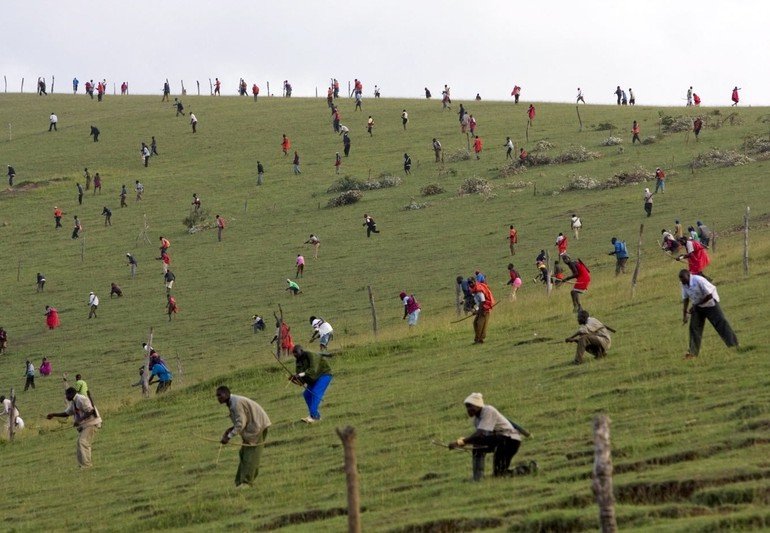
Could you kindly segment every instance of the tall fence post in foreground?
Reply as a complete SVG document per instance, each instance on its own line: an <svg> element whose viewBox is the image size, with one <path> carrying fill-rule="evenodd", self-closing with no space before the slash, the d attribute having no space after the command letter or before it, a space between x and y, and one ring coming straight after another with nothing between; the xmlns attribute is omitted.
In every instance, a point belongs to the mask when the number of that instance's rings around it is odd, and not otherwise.
<svg viewBox="0 0 770 533"><path fill-rule="evenodd" d="M579 111L579 107L580 106L576 105L576 110L579 123L579 131L582 132L583 130L583 125L581 117Z"/></svg>
<svg viewBox="0 0 770 533"><path fill-rule="evenodd" d="M270 85L268 80L266 83L267 91L267 93L268 97L272 96L270 92Z"/></svg>
<svg viewBox="0 0 770 533"><path fill-rule="evenodd" d="M142 393L144 397L150 397L149 378L149 358L150 360L149 354L151 349L153 336L153 329L151 326L149 333L145 358L144 371L142 375Z"/></svg>
<svg viewBox="0 0 770 533"><path fill-rule="evenodd" d="M354 427L348 426L341 430L336 428L336 432L342 442L344 450L344 457L347 486L348 510L348 533L361 533L361 527L358 476L355 449L356 434Z"/></svg>
<svg viewBox="0 0 770 533"><path fill-rule="evenodd" d="M199 80L196 80L197 90L197 95L200 96L200 84Z"/></svg>
<svg viewBox="0 0 770 533"><path fill-rule="evenodd" d="M462 293L461 284L455 281L455 301L456 313L458 317L462 314Z"/></svg>
<svg viewBox="0 0 770 533"><path fill-rule="evenodd" d="M376 339L377 336L378 329L377 324L377 316L371 287L370 285L367 286L368 296L372 314L372 322L373 332Z"/></svg>
<svg viewBox="0 0 770 533"><path fill-rule="evenodd" d="M640 226L638 246L637 247L637 254L636 263L634 271L632 278L632 298L634 297L638 276L640 270L641 258L642 237L643 233L644 226L643 222Z"/></svg>
<svg viewBox="0 0 770 533"><path fill-rule="evenodd" d="M546 254L545 258L546 262L546 287L547 295L550 296L552 291L553 286L551 277L552 271L550 258L549 253L546 249Z"/></svg>
<svg viewBox="0 0 770 533"><path fill-rule="evenodd" d="M209 78L210 90L210 95L213 95L213 86L211 78Z"/></svg>
<svg viewBox="0 0 770 533"><path fill-rule="evenodd" d="M743 226L744 234L743 266L744 275L749 275L749 220L750 208L751 207L747 206L744 216L744 222Z"/></svg>
<svg viewBox="0 0 770 533"><path fill-rule="evenodd" d="M599 509L600 526L602 533L617 533L617 526L614 507L614 501L612 477L613 468L612 463L609 425L611 421L606 415L598 415L594 420L593 428L595 452L592 487Z"/></svg>
<svg viewBox="0 0 770 533"><path fill-rule="evenodd" d="M7 93L7 78L5 74L4 77L4 92Z"/></svg>
<svg viewBox="0 0 770 533"><path fill-rule="evenodd" d="M55 77L53 74L51 77L51 82L50 93L53 94L54 94L55 78Z"/></svg>
<svg viewBox="0 0 770 533"><path fill-rule="evenodd" d="M15 391L12 387L10 393L11 407L9 417L9 441L13 442L15 431L16 422L16 418L15 413L16 407L15 400L16 402Z"/></svg>
<svg viewBox="0 0 770 533"><path fill-rule="evenodd" d="M24 81L24 77L22 77L21 82L21 88L20 92L23 93Z"/></svg>

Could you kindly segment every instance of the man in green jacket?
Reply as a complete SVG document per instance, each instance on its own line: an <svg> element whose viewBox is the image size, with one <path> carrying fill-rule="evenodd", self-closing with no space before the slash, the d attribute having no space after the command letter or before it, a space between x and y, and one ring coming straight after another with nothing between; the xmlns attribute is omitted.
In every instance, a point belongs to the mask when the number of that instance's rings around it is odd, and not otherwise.
<svg viewBox="0 0 770 533"><path fill-rule="evenodd" d="M290 377L290 381L302 386L305 390L303 394L309 412L309 416L301 420L306 423L311 424L319 421L321 417L319 407L325 392L332 380L332 372L327 358L319 354L306 351L299 345L295 345L292 352L296 361L296 373Z"/></svg>
<svg viewBox="0 0 770 533"><path fill-rule="evenodd" d="M228 406L233 425L225 431L221 440L221 444L226 444L237 435L241 435L242 445L239 454L240 461L235 479L236 487L244 488L251 487L257 475L263 446L271 423L269 417L261 406L254 401L243 396L232 395L228 387L222 385L216 389L216 397L220 404L224 404Z"/></svg>

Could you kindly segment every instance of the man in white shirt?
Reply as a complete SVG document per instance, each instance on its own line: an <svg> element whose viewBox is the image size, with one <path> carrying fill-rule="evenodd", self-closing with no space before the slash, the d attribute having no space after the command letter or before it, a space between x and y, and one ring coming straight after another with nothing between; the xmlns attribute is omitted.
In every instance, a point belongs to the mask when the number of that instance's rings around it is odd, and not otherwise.
<svg viewBox="0 0 770 533"><path fill-rule="evenodd" d="M53 130L58 131L57 127L58 119L57 115L53 112L52 112L49 118L49 132Z"/></svg>
<svg viewBox="0 0 770 533"><path fill-rule="evenodd" d="M579 240L579 233L582 226L582 222L580 218L576 214L572 214L570 224L575 236L575 240Z"/></svg>
<svg viewBox="0 0 770 533"><path fill-rule="evenodd" d="M4 396L0 396L0 402L2 405L2 411L0 413L3 417L7 416L11 417L11 409L13 406L13 415L15 423L15 430L24 429L25 425L22 419L18 410L14 404L12 407L12 401ZM3 418L3 427L8 428L9 424Z"/></svg>
<svg viewBox="0 0 770 533"><path fill-rule="evenodd" d="M322 352L326 351L329 343L333 336L333 329L330 324L319 317L311 316L309 320L314 331L310 341L313 342L317 337L319 340L319 347Z"/></svg>
<svg viewBox="0 0 770 533"><path fill-rule="evenodd" d="M584 101L583 93L581 88L578 88L577 91L577 96L576 103L583 102L585 105L585 99Z"/></svg>
<svg viewBox="0 0 770 533"><path fill-rule="evenodd" d="M688 323L688 315L690 315L689 338L689 350L685 355L685 359L691 359L698 356L702 340L704 325L707 318L728 347L737 347L739 343L735 334L723 313L719 304L720 299L716 287L703 277L698 275L691 274L688 270L684 269L679 272L679 278L682 285L683 315L683 324Z"/></svg>
<svg viewBox="0 0 770 533"><path fill-rule="evenodd" d="M95 318L97 317L97 310L99 303L99 298L93 293L95 292L90 292L89 297L88 303L90 307L89 316L88 314L88 319Z"/></svg>

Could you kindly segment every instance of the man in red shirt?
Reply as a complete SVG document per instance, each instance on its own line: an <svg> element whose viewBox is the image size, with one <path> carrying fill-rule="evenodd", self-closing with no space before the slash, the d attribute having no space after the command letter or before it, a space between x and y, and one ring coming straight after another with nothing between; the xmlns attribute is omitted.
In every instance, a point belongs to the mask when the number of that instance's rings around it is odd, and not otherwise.
<svg viewBox="0 0 770 533"><path fill-rule="evenodd" d="M489 288L486 283L480 282L473 278L470 278L468 284L470 290L474 297L475 302L474 311L474 344L480 344L484 343L490 315L492 309L495 305L495 300Z"/></svg>
<svg viewBox="0 0 770 533"><path fill-rule="evenodd" d="M255 84L253 84L252 88L252 92L254 99L255 103L257 101L259 93L259 87Z"/></svg>
<svg viewBox="0 0 770 533"><path fill-rule="evenodd" d="M583 309L580 300L580 295L588 290L591 280L590 271L584 263L579 259L573 261L567 255L563 255L563 260L570 268L572 272L571 276L564 278L564 282L572 279L576 280L573 288L570 293L573 305L573 311L577 312Z"/></svg>
<svg viewBox="0 0 770 533"><path fill-rule="evenodd" d="M479 136L475 136L474 145L474 150L476 157L478 161L483 148L483 143L482 139L479 138Z"/></svg>
<svg viewBox="0 0 770 533"><path fill-rule="evenodd" d="M530 104L527 114L528 114L529 121L529 125L532 125L536 114L536 111L534 105Z"/></svg>
<svg viewBox="0 0 770 533"><path fill-rule="evenodd" d="M518 242L518 238L517 231L512 224L509 227L509 237L508 235L510 254L515 256L515 246Z"/></svg>

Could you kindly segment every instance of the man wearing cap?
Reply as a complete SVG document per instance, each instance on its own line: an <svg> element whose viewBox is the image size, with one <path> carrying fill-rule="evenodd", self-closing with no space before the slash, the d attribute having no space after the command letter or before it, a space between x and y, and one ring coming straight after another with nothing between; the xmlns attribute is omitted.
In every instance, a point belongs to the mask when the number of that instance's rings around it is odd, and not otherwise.
<svg viewBox="0 0 770 533"><path fill-rule="evenodd" d="M723 313L719 304L720 300L716 287L703 276L693 274L685 268L679 271L679 277L682 287L683 313L683 324L687 323L689 314L689 350L685 355L685 359L691 359L698 356L702 340L704 325L707 318L728 347L737 347L739 343L735 334Z"/></svg>
<svg viewBox="0 0 770 533"><path fill-rule="evenodd" d="M89 298L88 303L90 307L89 316L88 314L88 319L97 317L97 311L99 303L99 299L93 292L89 292Z"/></svg>
<svg viewBox="0 0 770 533"><path fill-rule="evenodd" d="M292 382L301 386L305 389L303 395L310 415L301 420L308 424L318 422L321 418L319 407L325 392L332 380L332 374L328 359L320 354L306 351L299 345L295 345L292 351L296 361L296 373L288 379Z"/></svg>
<svg viewBox="0 0 770 533"><path fill-rule="evenodd" d="M312 343L317 337L319 340L319 346L322 351L325 351L328 347L329 342L332 340L334 331L331 325L323 319L312 315L309 320L314 331L309 342Z"/></svg>
<svg viewBox="0 0 770 533"><path fill-rule="evenodd" d="M472 418L476 431L471 435L449 443L448 448L453 449L463 447L467 445L473 446L472 465L473 481L481 481L484 476L484 462L486 453L493 453L493 476L498 477L511 475L509 468L512 459L520 447L522 435L516 427L493 406L485 404L481 393L472 393L463 401L468 415Z"/></svg>
<svg viewBox="0 0 770 533"><path fill-rule="evenodd" d="M404 306L404 314L403 319L407 321L408 326L415 326L418 320L421 308L413 295L408 295L403 291L399 294L399 298L402 302Z"/></svg>
<svg viewBox="0 0 770 533"><path fill-rule="evenodd" d="M594 355L597 359L605 356L611 345L611 339L610 332L614 333L615 330L605 325L595 318L590 316L586 310L582 309L577 314L577 319L579 326L578 330L571 336L565 339L565 342L573 342L577 343L576 353L574 361L575 364L582 364L584 355L586 351Z"/></svg>
<svg viewBox="0 0 770 533"><path fill-rule="evenodd" d="M245 396L232 395L228 387L220 385L215 392L219 404L226 404L229 410L233 426L227 429L221 439L221 444L227 444L231 439L240 434L243 442L239 452L239 464L235 479L235 485L239 488L247 488L251 486L258 474L259 467L262 450L271 422L267 414L259 404Z"/></svg>
<svg viewBox="0 0 770 533"><path fill-rule="evenodd" d="M134 278L136 273L137 263L136 259L129 253L126 253L127 261L128 266L130 266L130 272L131 278Z"/></svg>

